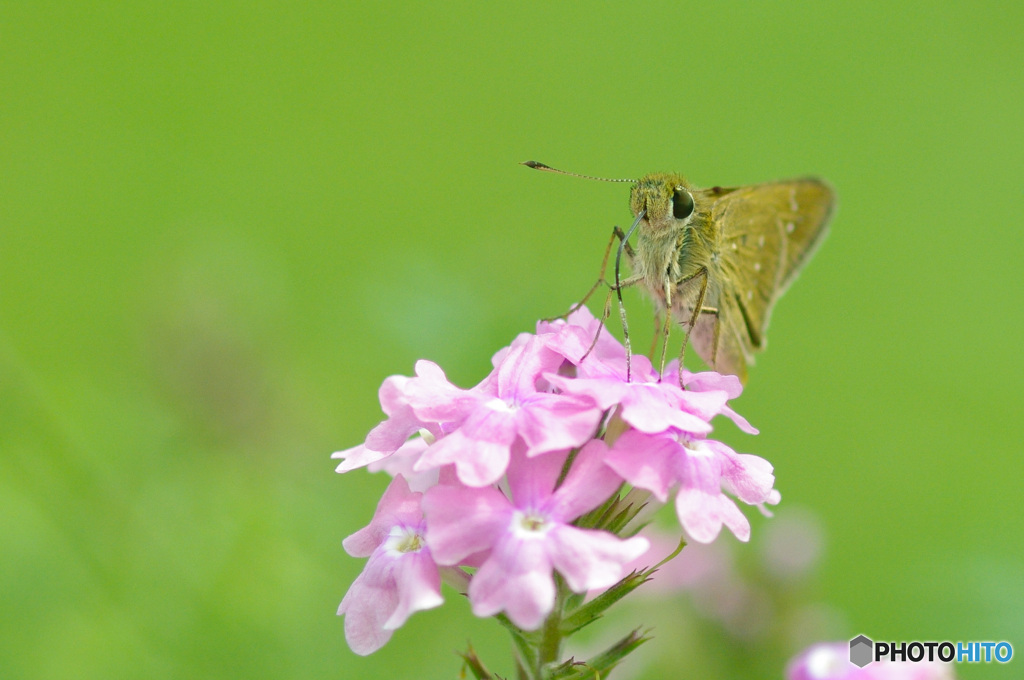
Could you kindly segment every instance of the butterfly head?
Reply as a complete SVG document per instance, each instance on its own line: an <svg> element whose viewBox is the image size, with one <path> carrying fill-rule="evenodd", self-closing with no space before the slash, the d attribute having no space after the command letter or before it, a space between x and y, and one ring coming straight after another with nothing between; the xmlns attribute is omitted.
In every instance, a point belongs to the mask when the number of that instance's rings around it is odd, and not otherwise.
<svg viewBox="0 0 1024 680"><path fill-rule="evenodd" d="M678 227L680 221L685 223L694 211L695 204L691 187L681 175L664 173L655 173L642 177L631 189L630 206L634 215L639 215L641 211L645 212L643 222L647 223L647 228L657 232Z"/></svg>

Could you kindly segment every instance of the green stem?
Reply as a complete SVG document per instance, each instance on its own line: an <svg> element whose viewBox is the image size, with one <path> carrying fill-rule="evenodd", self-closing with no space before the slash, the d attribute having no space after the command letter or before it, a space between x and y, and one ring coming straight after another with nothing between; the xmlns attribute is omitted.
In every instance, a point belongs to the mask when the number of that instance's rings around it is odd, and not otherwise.
<svg viewBox="0 0 1024 680"><path fill-rule="evenodd" d="M558 661L560 657L563 637L560 629L564 613L565 599L565 587L560 576L556 576L556 601L552 612L545 621L542 630L542 638L538 647L538 660L537 677L541 678L545 677L544 668L549 665Z"/></svg>

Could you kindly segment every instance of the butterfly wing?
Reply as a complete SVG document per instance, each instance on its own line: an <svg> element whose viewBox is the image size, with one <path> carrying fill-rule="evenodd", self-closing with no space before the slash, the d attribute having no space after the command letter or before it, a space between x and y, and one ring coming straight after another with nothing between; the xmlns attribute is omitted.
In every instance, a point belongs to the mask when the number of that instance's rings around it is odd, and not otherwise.
<svg viewBox="0 0 1024 680"><path fill-rule="evenodd" d="M809 178L755 185L726 192L714 202L711 212L712 232L717 236L709 270L715 299L709 301L718 311L717 315L703 314L692 334L694 346L703 359L718 370L746 378L746 366L753 363L753 353L766 347L765 335L774 304L796 276L825 236L834 205L834 193L829 185L818 179Z"/></svg>
<svg viewBox="0 0 1024 680"><path fill-rule="evenodd" d="M752 345L746 325L742 321L742 317L735 301L729 294L718 296L713 305L706 305L718 310L717 314L706 313L701 315L690 336L690 340L697 353L710 367L724 374L735 375L745 384L749 366L754 362Z"/></svg>

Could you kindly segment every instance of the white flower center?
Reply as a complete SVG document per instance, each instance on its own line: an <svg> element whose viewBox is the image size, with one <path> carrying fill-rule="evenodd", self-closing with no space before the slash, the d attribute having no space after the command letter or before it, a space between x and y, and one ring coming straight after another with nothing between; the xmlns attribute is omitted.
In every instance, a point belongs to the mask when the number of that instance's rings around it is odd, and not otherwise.
<svg viewBox="0 0 1024 680"><path fill-rule="evenodd" d="M391 528L385 543L385 549L395 556L418 551L425 547L425 542L422 535L414 528L399 525Z"/></svg>
<svg viewBox="0 0 1024 680"><path fill-rule="evenodd" d="M713 456L713 452L709 449L704 441L699 439L692 439L682 435L679 440L680 444L690 452L695 455Z"/></svg>
<svg viewBox="0 0 1024 680"><path fill-rule="evenodd" d="M485 403L485 407L495 411L509 413L514 411L516 407L499 398L496 397Z"/></svg>
<svg viewBox="0 0 1024 680"><path fill-rule="evenodd" d="M553 526L546 517L539 513L534 511L525 511L517 510L513 513L512 524L512 531L517 537L527 539L534 539L543 537Z"/></svg>

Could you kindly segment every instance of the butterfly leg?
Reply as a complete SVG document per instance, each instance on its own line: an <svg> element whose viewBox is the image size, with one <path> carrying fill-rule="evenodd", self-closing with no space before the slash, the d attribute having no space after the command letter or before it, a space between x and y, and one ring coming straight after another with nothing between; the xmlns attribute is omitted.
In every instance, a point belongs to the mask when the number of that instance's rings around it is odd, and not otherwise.
<svg viewBox="0 0 1024 680"><path fill-rule="evenodd" d="M625 280L620 281L618 285L607 284L609 288L605 301L600 319L601 323L589 347L580 360L581 361L587 357L597 344L601 332L611 313L612 296L619 291L619 306L624 335L624 342L627 355L627 378L629 374L630 356L630 346L628 334L628 327L621 298L621 289L633 286L640 281L640 277L631 277Z"/></svg>
<svg viewBox="0 0 1024 680"><path fill-rule="evenodd" d="M664 372L667 354L668 336L670 332L672 316L667 312L663 322L656 314L655 319L655 337L652 341L651 352L652 361L657 340L660 335L662 339L661 362L661 372ZM713 307L701 306L699 310L701 314L711 314L715 316L713 358L717 353L718 331L718 320L719 310ZM687 323L689 327L686 333L679 357L679 362L681 367L685 350L693 324L693 318ZM671 305L671 284L666 284L666 298Z"/></svg>
<svg viewBox="0 0 1024 680"><path fill-rule="evenodd" d="M625 238L625 234L619 226L615 226L611 237L606 247L602 262L598 279L578 303L572 306L569 311L564 314L548 318L543 319L543 321L553 321L559 319L565 319L572 314L581 309L590 298L602 285L606 285L612 290L614 290L614 286L606 280L605 275L611 251L617 239L621 242ZM625 252L627 256L627 261L632 264L634 252L631 246L627 243L625 246Z"/></svg>
<svg viewBox="0 0 1024 680"><path fill-rule="evenodd" d="M717 357L720 335L719 310L716 308L702 308L702 312L714 314L715 318L712 342L711 365L714 368L717 362Z"/></svg>
<svg viewBox="0 0 1024 680"><path fill-rule="evenodd" d="M654 332L648 354L647 355L650 359L653 365L659 340L660 340L664 331L663 320L661 313L656 312L653 317Z"/></svg>
<svg viewBox="0 0 1024 680"><path fill-rule="evenodd" d="M683 365L685 353L692 332L695 327L701 313L713 311L716 316L715 326L716 344L717 346L718 319L717 318L718 310L704 307L709 281L709 274L706 267L702 267L692 274L679 280L674 284L676 288L685 283L698 277L701 277L701 284L690 319L685 325L684 336L679 355L679 379L680 387L684 389L683 382ZM665 288L668 290L668 283Z"/></svg>
<svg viewBox="0 0 1024 680"><path fill-rule="evenodd" d="M580 360L584 360L595 347L607 320L610 316L612 295L617 294L619 304L620 318L622 323L626 353L627 381L631 378L631 352L626 317L620 289L634 285L640 281L640 277L634 276L624 280L619 279L619 259L617 255L614 285L606 280L605 275L611 251L617 238L620 243L620 252L624 252L631 267L635 252L626 240L626 235L619 227L615 226L602 260L600 275L597 281L579 303L572 308L566 317L581 308L585 303L602 284L609 287L601 317L601 322L588 349Z"/></svg>
<svg viewBox="0 0 1024 680"><path fill-rule="evenodd" d="M634 276L625 280L617 282L612 291L609 291L609 295L608 302L613 291L617 294L618 301L618 305L623 332L623 342L626 354L626 381L631 382L631 358L632 354L629 336L627 318L621 293L622 289L636 284L641 280L641 276ZM606 309L605 319L609 310ZM594 345L598 339L595 337Z"/></svg>
<svg viewBox="0 0 1024 680"><path fill-rule="evenodd" d="M666 280L664 292L666 309L665 316L660 332L662 340L661 355L661 359L659 373L663 373L665 366L667 354L667 349L672 318L672 298L673 286L671 282Z"/></svg>

